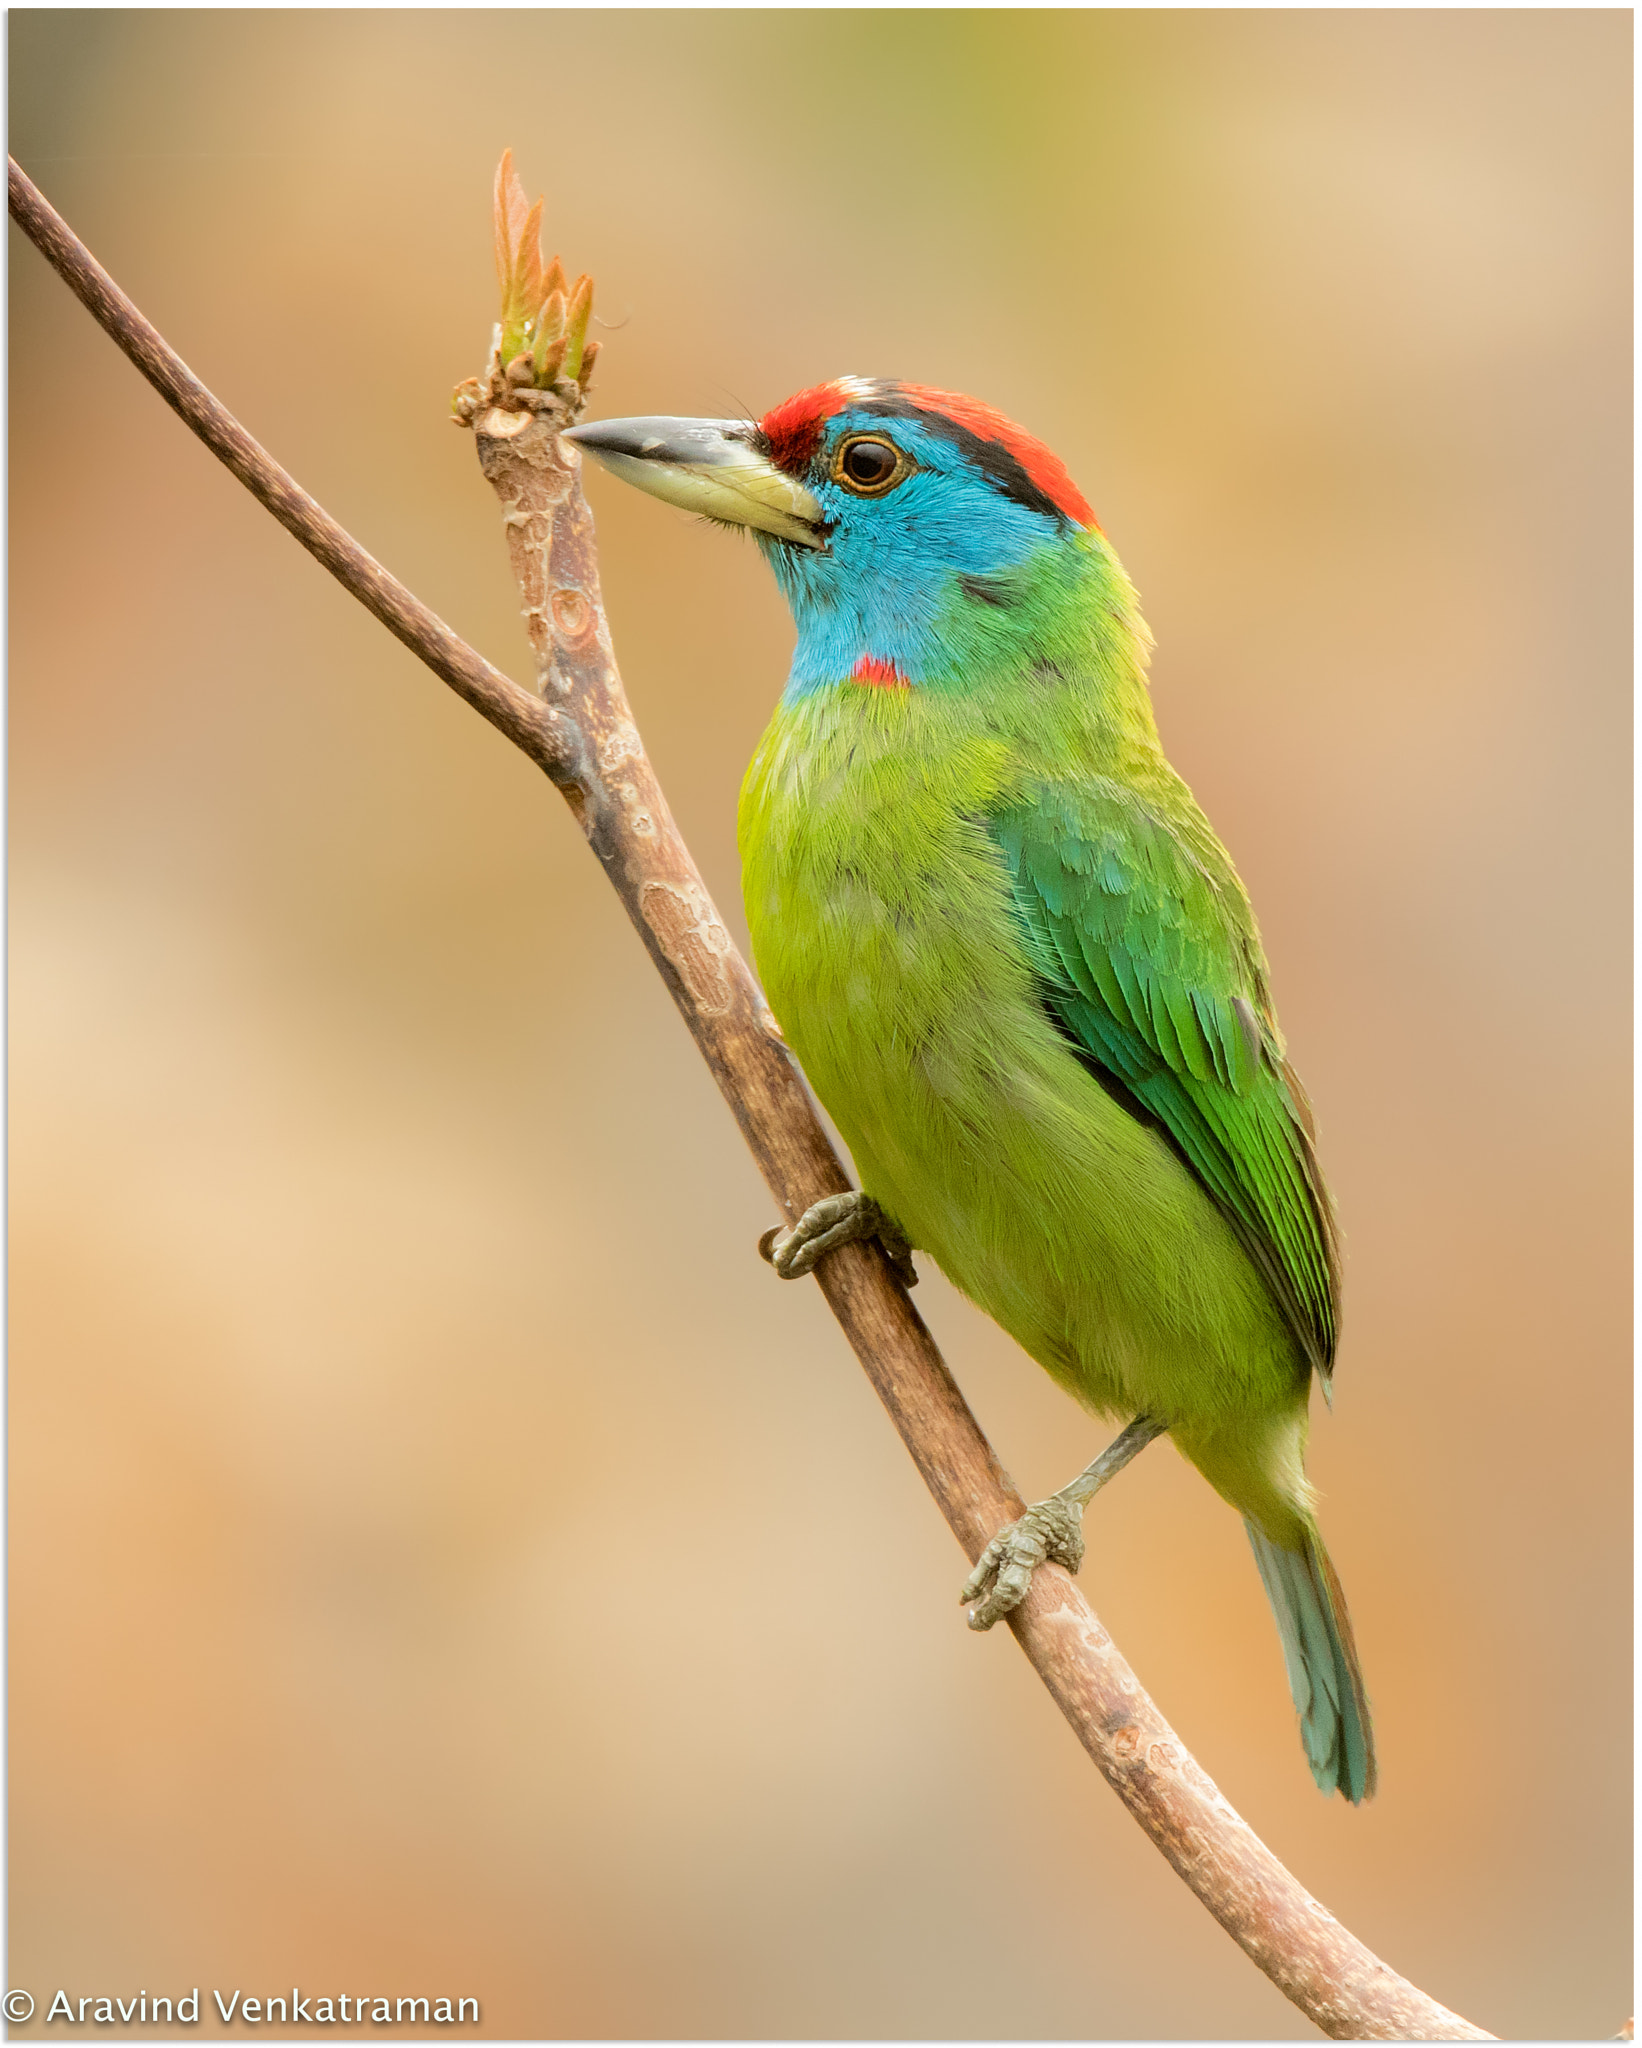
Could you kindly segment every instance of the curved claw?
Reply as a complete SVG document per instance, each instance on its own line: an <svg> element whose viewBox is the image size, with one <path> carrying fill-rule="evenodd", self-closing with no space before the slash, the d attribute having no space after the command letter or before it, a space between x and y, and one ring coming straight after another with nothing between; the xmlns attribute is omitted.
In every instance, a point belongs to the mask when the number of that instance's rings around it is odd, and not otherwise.
<svg viewBox="0 0 1642 2048"><path fill-rule="evenodd" d="M814 1202L791 1230L776 1227L759 1238L759 1254L785 1279L794 1279L810 1273L823 1255L844 1244L876 1236L906 1287L918 1281L908 1241L874 1199L857 1190Z"/></svg>
<svg viewBox="0 0 1642 2048"><path fill-rule="evenodd" d="M987 1631L1023 1600L1036 1570L1045 1561L1056 1561L1075 1574L1085 1557L1080 1508L1057 1495L1030 1506L1023 1516L997 1533L989 1542L960 1593L961 1604L976 1603L967 1619L971 1629Z"/></svg>

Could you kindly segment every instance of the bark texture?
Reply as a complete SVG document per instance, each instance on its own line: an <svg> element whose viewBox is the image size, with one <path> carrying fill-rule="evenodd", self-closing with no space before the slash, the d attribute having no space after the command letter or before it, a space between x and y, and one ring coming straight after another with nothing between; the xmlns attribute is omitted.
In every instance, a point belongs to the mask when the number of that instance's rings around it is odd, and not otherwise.
<svg viewBox="0 0 1642 2048"><path fill-rule="evenodd" d="M522 690L461 642L314 503L199 382L94 260L13 161L9 183L12 216L161 395L298 540L429 666L543 767L561 789L657 965L789 1224L815 1200L849 1185L757 988L716 910L671 817L625 701L600 600L591 519L580 490L579 457L556 437L568 416L540 399L475 408L479 457L501 500L536 668L536 692ZM1232 1809L1156 1709L1067 1574L1046 1565L1008 1624L1097 1766L1175 1869L1243 1950L1326 2035L1344 2039L1491 2039L1394 1973L1303 1889ZM1023 1508L887 1259L875 1244L853 1243L827 1255L815 1278L970 1561Z"/></svg>

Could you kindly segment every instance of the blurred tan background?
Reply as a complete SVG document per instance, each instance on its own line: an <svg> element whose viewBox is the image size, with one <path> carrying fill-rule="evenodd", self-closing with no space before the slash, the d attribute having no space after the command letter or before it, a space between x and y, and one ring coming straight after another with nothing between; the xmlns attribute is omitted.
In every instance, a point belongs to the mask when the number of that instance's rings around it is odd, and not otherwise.
<svg viewBox="0 0 1642 2048"><path fill-rule="evenodd" d="M1164 736L1250 883L1348 1231L1347 1326L1335 1416L1317 1415L1313 1463L1378 1709L1384 1792L1361 1813L1318 1797L1302 1762L1272 1624L1237 1520L1164 1448L1096 1505L1084 1585L1159 1702L1237 1806L1351 1928L1433 1994L1505 2036L1608 2036L1631 2010L1628 1290L1629 17L1623 12L11 14L11 149L187 360L358 537L502 667L529 673L494 503L445 407L489 340L489 179L505 144L610 323L595 410L727 413L841 372L900 375L983 394L1052 442L1091 497L1147 602ZM180 428L12 230L11 1980L37 1996L186 1992L478 1996L488 2036L1306 2036L1308 2028L1193 1903L1088 1766L1008 1638L971 1638L955 1601L963 1563L813 1289L777 1285L753 1252L773 1213L715 1091L567 814L541 778L328 581ZM739 934L733 798L788 659L786 612L752 548L595 477L608 603L631 695L685 831ZM931 1272L919 1301L1028 1497L1064 1482L1103 1435Z"/></svg>

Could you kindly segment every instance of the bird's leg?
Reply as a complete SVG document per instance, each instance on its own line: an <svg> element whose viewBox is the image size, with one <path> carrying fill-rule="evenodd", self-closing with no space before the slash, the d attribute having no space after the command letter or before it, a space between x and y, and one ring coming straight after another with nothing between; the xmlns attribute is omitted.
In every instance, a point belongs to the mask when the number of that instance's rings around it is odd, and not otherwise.
<svg viewBox="0 0 1642 2048"><path fill-rule="evenodd" d="M1051 1559L1075 1574L1083 1559L1082 1512L1095 1493L1168 1427L1165 1423L1144 1415L1136 1418L1080 1475L1052 1496L1029 1507L1023 1516L993 1536L961 1591L961 1604L976 1602L968 1618L971 1629L987 1630L1021 1601L1038 1566Z"/></svg>
<svg viewBox="0 0 1642 2048"><path fill-rule="evenodd" d="M807 1275L824 1255L841 1245L876 1236L905 1286L912 1287L917 1281L910 1242L875 1200L863 1192L854 1190L814 1202L790 1231L775 1227L759 1240L759 1252L784 1280Z"/></svg>

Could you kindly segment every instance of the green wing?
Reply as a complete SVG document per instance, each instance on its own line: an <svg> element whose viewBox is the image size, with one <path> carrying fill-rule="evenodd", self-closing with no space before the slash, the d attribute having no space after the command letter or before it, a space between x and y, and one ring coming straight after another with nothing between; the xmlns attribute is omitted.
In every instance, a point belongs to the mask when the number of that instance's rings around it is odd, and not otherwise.
<svg viewBox="0 0 1642 2048"><path fill-rule="evenodd" d="M1156 805L1114 780L1091 778L1039 789L1033 802L991 818L988 827L1005 856L1046 1008L1095 1077L1133 1113L1158 1124L1233 1226L1326 1384L1335 1351L1338 1260L1331 1204L1315 1158L1310 1110L1275 1025L1253 916L1235 871L1181 784L1159 792Z"/></svg>

